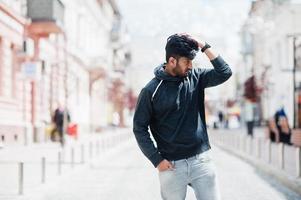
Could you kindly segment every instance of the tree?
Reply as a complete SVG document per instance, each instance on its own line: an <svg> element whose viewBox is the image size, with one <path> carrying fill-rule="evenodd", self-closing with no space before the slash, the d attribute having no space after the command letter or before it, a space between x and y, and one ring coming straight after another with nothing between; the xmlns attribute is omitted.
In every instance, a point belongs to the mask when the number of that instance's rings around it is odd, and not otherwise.
<svg viewBox="0 0 301 200"><path fill-rule="evenodd" d="M258 96L258 92L256 83L255 78L255 76L253 75L245 81L244 86L244 96L247 100L248 99L253 102L257 102Z"/></svg>

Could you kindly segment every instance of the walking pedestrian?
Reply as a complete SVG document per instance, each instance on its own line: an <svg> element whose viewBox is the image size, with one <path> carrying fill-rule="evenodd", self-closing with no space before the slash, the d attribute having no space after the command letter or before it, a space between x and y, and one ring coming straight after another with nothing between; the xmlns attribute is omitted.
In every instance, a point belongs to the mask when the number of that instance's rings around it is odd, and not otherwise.
<svg viewBox="0 0 301 200"><path fill-rule="evenodd" d="M254 130L255 116L254 107L254 103L248 99L246 99L245 104L245 118L247 130L247 135L251 137L253 137Z"/></svg>
<svg viewBox="0 0 301 200"><path fill-rule="evenodd" d="M165 49L166 53L166 63L162 64L155 69L155 77L141 90L136 107L133 121L134 125L133 129L138 145L144 154L158 170L159 176L162 200L184 200L186 196L187 185L193 187L197 200L215 200L219 199L219 195L215 168L208 150L211 148L208 137L205 118L204 95L204 89L221 84L227 80L232 74L231 70L226 62L212 50L209 44L196 40L189 35L185 34L174 34L168 38ZM208 57L214 67L213 69L195 68L192 67L192 61L195 57L199 49ZM155 146L148 130L149 126L152 135L157 145Z"/></svg>
<svg viewBox="0 0 301 200"><path fill-rule="evenodd" d="M70 122L70 116L68 111L59 103L57 108L55 109L53 118L53 122L55 126L51 133L51 140L54 141L56 131L59 135L59 141L61 144L61 146L64 146L65 141L64 136L64 117L65 111L67 116L67 121Z"/></svg>
<svg viewBox="0 0 301 200"><path fill-rule="evenodd" d="M220 109L218 112L219 126L219 128L223 128L224 126L224 114Z"/></svg>

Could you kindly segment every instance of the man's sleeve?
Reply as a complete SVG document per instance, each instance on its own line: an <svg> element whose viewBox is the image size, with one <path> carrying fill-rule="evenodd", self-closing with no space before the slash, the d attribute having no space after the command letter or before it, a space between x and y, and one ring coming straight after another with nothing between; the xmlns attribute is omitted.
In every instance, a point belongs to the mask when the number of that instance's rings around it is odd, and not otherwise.
<svg viewBox="0 0 301 200"><path fill-rule="evenodd" d="M133 131L135 135L138 144L140 148L143 153L152 163L155 167L163 160L163 158L158 151L153 142L150 136L148 129L150 122L152 113L151 96L150 92L146 90L148 89L143 88L139 96L137 103L133 121Z"/></svg>
<svg viewBox="0 0 301 200"><path fill-rule="evenodd" d="M201 71L201 75L200 75L202 87L204 88L216 86L223 83L231 77L232 73L232 72L228 64L224 61L222 57L218 56L218 57L211 61L212 64L214 68L212 69L200 69Z"/></svg>

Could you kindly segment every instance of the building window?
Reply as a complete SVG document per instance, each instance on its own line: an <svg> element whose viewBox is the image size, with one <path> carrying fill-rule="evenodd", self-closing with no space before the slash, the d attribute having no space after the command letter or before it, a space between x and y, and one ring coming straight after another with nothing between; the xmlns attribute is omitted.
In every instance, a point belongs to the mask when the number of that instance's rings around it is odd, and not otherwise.
<svg viewBox="0 0 301 200"><path fill-rule="evenodd" d="M17 64L17 59L16 55L17 55L16 51L16 47L13 43L11 46L11 71L10 69L11 73L11 97L15 98L16 96L16 91L17 87L16 82L16 70L17 66L18 62Z"/></svg>
<svg viewBox="0 0 301 200"><path fill-rule="evenodd" d="M80 93L81 95L80 86L80 80L77 76L76 79L76 102L78 106L80 103Z"/></svg>
<svg viewBox="0 0 301 200"><path fill-rule="evenodd" d="M0 39L0 68L1 66L0 73L0 95L4 97L9 97L10 99L13 95L13 90L14 70L14 63L13 59L14 59L13 53L14 45L12 45L7 41L2 39L1 41Z"/></svg>
<svg viewBox="0 0 301 200"><path fill-rule="evenodd" d="M0 96L2 96L3 80L2 81L3 74L2 69L3 71L3 53L2 48L3 50L3 44L1 36L0 39Z"/></svg>
<svg viewBox="0 0 301 200"><path fill-rule="evenodd" d="M15 46L7 44L6 52L7 50L6 55L6 65L5 69L6 73L5 72L6 76L4 77L5 83L5 96L8 97L12 97L13 85L13 47Z"/></svg>

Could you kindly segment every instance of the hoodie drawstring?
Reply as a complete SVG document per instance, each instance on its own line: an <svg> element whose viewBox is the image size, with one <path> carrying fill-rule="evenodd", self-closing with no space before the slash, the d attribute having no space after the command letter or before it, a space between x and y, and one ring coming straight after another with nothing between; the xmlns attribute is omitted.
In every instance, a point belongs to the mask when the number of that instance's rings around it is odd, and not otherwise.
<svg viewBox="0 0 301 200"><path fill-rule="evenodd" d="M162 79L157 86L153 94L152 95L151 102L153 102L153 100L155 96L155 95L157 92L159 88L163 81ZM189 84L188 90L190 90L190 82L188 77L186 77L186 78L188 82L188 86ZM178 100L179 100L177 97L177 102L178 104ZM179 93L178 96L179 98Z"/></svg>
<svg viewBox="0 0 301 200"><path fill-rule="evenodd" d="M186 77L187 81L188 81L189 89L190 91L190 82L188 77Z"/></svg>
<svg viewBox="0 0 301 200"><path fill-rule="evenodd" d="M153 102L154 97L157 91L161 84L162 84L163 80L161 80L155 90L153 94L152 95L151 101Z"/></svg>

